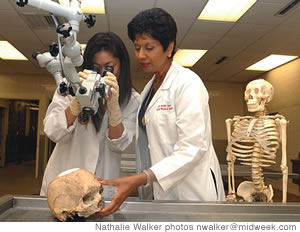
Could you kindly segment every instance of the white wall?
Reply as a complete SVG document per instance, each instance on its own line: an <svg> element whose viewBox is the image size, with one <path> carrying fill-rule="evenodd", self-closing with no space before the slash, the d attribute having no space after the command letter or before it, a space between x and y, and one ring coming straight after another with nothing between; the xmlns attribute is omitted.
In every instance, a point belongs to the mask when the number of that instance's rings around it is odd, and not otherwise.
<svg viewBox="0 0 300 232"><path fill-rule="evenodd" d="M209 101L210 109L212 124L212 131L213 139L221 139L226 140L227 138L226 132L225 119L232 118L236 115L243 115L243 105L245 104L243 95L244 93L244 84L240 83L211 82L204 82L205 85L208 91L210 100Z"/></svg>
<svg viewBox="0 0 300 232"><path fill-rule="evenodd" d="M299 139L300 131L300 122L299 118L300 112L300 59L297 59L289 63L271 71L263 75L262 77L273 85L275 91L274 94L273 99L268 107L268 112L277 112L282 115L286 117L289 122L287 128L287 148L289 173L292 171L292 166L291 159L299 159L300 145ZM289 191L290 192L299 196L300 196L299 190L299 186L295 184L294 185L290 179L288 187ZM280 171L281 156L281 152L279 152L276 159L276 169ZM276 182L271 185L277 186L275 188L279 188L281 184L280 182Z"/></svg>

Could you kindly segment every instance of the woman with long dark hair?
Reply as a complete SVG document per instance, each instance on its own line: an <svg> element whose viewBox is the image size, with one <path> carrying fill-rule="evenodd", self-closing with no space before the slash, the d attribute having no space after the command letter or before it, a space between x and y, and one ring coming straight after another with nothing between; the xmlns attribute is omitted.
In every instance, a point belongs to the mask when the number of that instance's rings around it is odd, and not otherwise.
<svg viewBox="0 0 300 232"><path fill-rule="evenodd" d="M111 32L106 33L96 33L88 42L84 54L83 72L78 72L81 80L86 79L90 71L96 69L102 74L107 67L112 67L114 72L106 72L105 81L111 88L112 95L104 100L104 104L100 104L97 112L84 122L81 117L81 108L76 97L67 96L63 97L55 92L52 103L49 105L44 122L44 130L46 134L56 145L47 165L43 179L41 191L40 195L46 195L47 191L47 187L51 180L62 172L69 169L76 168L82 168L94 173L97 177L108 179L120 177L120 168L121 152L125 150L132 141L135 134L135 121L139 95L132 87L130 72L130 63L128 53L126 48L119 36ZM104 197L113 197L113 188L105 185L103 193Z"/></svg>

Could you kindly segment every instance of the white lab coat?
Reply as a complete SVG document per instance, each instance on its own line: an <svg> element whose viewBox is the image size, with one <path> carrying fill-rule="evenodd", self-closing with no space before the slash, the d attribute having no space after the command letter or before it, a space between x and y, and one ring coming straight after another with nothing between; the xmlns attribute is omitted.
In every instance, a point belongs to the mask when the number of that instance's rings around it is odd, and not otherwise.
<svg viewBox="0 0 300 232"><path fill-rule="evenodd" d="M162 84L153 97L146 111L145 116L147 135L136 122L137 130L137 142L136 146L137 158L137 173L150 167L158 180L153 183L154 199L159 200L185 200L208 201L221 201L225 200L224 190L219 163L212 144L211 125L207 91L199 76L189 69L181 67L173 61L171 66ZM141 105L144 100L151 87L154 77L148 83L141 94ZM150 199L149 196L150 191L144 188L140 189L141 198ZM147 152L147 136L149 144ZM147 155L150 150L150 157Z"/></svg>
<svg viewBox="0 0 300 232"><path fill-rule="evenodd" d="M96 174L97 177L105 179L111 179L120 177L120 172L121 152L124 151L133 140L135 133L135 123L136 113L139 103L139 95L134 89L130 100L126 107L121 107L122 118L124 127L124 132L120 138L112 140L108 138L108 118L106 112L103 118L100 131L96 134L95 127L91 121L86 125L82 125L76 120L68 129L65 113L65 109L69 106L72 96L63 97L55 93L52 102L49 106L44 121L44 131L49 138L56 143L54 150L49 160L44 175L40 195L44 196L47 192L47 188L50 181L63 171L74 168L82 168ZM109 186L104 186L103 197L113 197L114 193L113 187Z"/></svg>

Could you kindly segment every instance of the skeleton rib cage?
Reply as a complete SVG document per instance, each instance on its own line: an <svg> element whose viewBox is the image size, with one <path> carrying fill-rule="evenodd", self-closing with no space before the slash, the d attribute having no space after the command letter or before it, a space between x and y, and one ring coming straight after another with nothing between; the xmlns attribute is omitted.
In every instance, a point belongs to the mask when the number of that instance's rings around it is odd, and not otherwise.
<svg viewBox="0 0 300 232"><path fill-rule="evenodd" d="M236 159L240 161L240 164L252 167L252 181L256 191L261 193L267 187L264 185L263 168L269 167L275 163L276 153L280 145L280 135L278 125L280 119L285 118L281 115L271 116L265 116L265 115L257 118L249 116L241 117L235 116L233 120L233 126L234 130L232 134L231 140L227 147L227 152L234 157L232 157L234 161Z"/></svg>

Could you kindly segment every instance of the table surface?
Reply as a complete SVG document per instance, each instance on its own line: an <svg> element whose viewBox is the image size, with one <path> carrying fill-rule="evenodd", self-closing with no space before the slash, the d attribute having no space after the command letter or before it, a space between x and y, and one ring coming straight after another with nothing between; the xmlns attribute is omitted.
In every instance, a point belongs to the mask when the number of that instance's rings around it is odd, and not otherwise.
<svg viewBox="0 0 300 232"><path fill-rule="evenodd" d="M101 218L94 214L87 218L77 218L78 221L99 222L163 222L213 222L217 221L222 222L248 222L252 221L261 222L300 222L300 203L273 203L269 204L265 203L229 203L199 202L159 201L142 201L135 198L129 198L121 207L117 212L107 217ZM0 198L0 222L57 222L58 220L53 217L48 207L46 198L37 196L19 196L7 195ZM110 201L106 199L105 204L107 205Z"/></svg>

